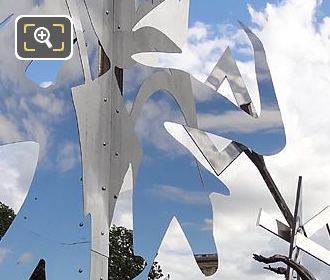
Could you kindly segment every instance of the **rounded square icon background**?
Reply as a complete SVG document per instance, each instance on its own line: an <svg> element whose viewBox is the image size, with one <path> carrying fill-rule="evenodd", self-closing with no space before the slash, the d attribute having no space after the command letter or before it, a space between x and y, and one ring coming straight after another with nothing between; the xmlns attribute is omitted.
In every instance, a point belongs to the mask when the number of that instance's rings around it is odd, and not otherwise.
<svg viewBox="0 0 330 280"><path fill-rule="evenodd" d="M73 40L73 27L71 18L64 15L55 15L31 16L32 15L25 16L23 15L16 18L15 50L17 58L23 60L66 60L72 58ZM41 42L36 41L35 36L35 31L40 27L49 30L50 35L48 39L46 35Z"/></svg>

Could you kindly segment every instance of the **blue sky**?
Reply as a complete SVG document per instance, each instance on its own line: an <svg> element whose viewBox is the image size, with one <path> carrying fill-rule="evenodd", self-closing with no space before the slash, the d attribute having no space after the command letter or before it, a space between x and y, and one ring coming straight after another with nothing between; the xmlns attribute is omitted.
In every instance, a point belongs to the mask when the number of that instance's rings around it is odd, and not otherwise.
<svg viewBox="0 0 330 280"><path fill-rule="evenodd" d="M70 63L78 63L77 56L70 62L34 62L27 71L27 77L39 85L52 82L56 85L36 93L36 85L31 84L24 78L20 79L28 85L22 88L15 78L6 83L2 76L0 89L8 101L0 104L0 113L16 124L18 133L0 133L2 143L8 143L19 140L38 140L41 145L41 156L29 195L20 217L28 217L29 228L40 228L38 233L55 243L86 242L89 238L89 219L82 215L81 172L77 126L70 94L70 86L81 84L81 76L70 68ZM218 206L210 203L209 194L215 191L223 194L215 199L222 202L225 207L230 199L227 188L206 170L202 170L203 186L193 157L171 137L163 139L164 133L159 128L164 120L177 121L180 115L172 100L158 93L145 108L146 120L141 120L137 129L145 154L136 188L135 206L137 227L136 231L137 251L151 261L160 244L162 236L167 229L173 215L176 216L189 241L194 253L215 253L218 246L218 238L213 239L210 223ZM190 30L197 26L200 31L207 32L207 36L200 39L195 47L202 47L207 44L217 44L210 55L197 53L198 59L208 59L211 66L222 53L225 43L231 41L236 59L243 61L239 65L244 70L251 70L249 63L251 55L243 52L246 42L239 39L243 36L237 33L239 19L250 27L256 27L256 23L252 21L247 5L251 5L257 11L264 11L267 2L273 5L274 15L270 15L270 19L276 21L275 15L281 14L279 4L290 6L286 1L236 1L192 0L189 21ZM246 201L244 197L251 198L244 187L256 184L261 192L262 181L250 182L249 175L250 169L243 169L241 176L239 171L232 169L223 179L232 193L233 201L242 207L240 215L246 217L244 211L254 214L255 208L268 207L275 213L277 207L271 207L272 201L265 190L258 195L260 206ZM21 236L19 229L26 226L24 219L15 224L4 244L9 247L15 239L22 239L27 246L19 250L9 261L13 261L20 253L29 252L33 257L19 273L25 273L41 258L40 249L46 245L32 233L28 236ZM263 275L261 267L252 265L247 253L238 260L247 265L251 271L239 271L253 280ZM287 113L287 102L280 90L281 104L288 123L289 139L297 130ZM323 5L318 5L314 14L320 22L325 16L330 15L330 3L326 1ZM269 39L266 23L256 29L266 30L260 33L266 44L266 50L270 50L275 58L279 53L270 48L268 44L277 44ZM227 221L227 231L222 235L230 234L230 227L234 232L237 221L230 222L230 212L234 216L233 206L229 206L222 221ZM86 257L81 254L79 259L70 264L75 269L67 274L78 278L76 271L79 264L88 268ZM265 248L256 245L256 249L272 252L270 244L285 251L285 246L272 239L264 242ZM17 96L17 112L10 113L9 95ZM196 64L192 70L201 78L209 69L198 68L209 64ZM127 84L129 104L136 89L131 84ZM177 255L166 254L166 247L160 257L163 262L170 256L177 261ZM31 104L27 102L29 109L24 110L24 99L20 96L31 96ZM57 246L58 254L66 255L70 250ZM278 160L284 167L289 161L290 149L284 160ZM272 162L277 178L278 173L283 172L278 165ZM289 182L294 186L297 174L293 172ZM242 190L235 182L232 187L230 177L235 178L240 182ZM230 25L231 31L225 34L220 33L224 27ZM88 244L83 243L77 250L89 250ZM236 198L235 187L245 193ZM10 24L0 28L0 35L3 30L13 28ZM291 203L294 195L287 193L285 188L285 193ZM0 7L8 5L8 1L0 0ZM253 226L256 220L249 220L248 228ZM237 250L228 245L223 251ZM210 104L204 109L212 111L214 107ZM277 65L273 61L274 71L278 71ZM236 260L224 258L224 263ZM8 271L16 266L6 265ZM320 24L315 23L316 29L321 28ZM33 118L28 117L29 112L33 112ZM252 230L251 239L255 238L255 234ZM182 259L190 254L181 254ZM245 246L249 248L256 244L249 244ZM176 273L180 276L180 270L176 268ZM226 39L220 43L216 39ZM277 81L282 76L276 74ZM199 274L195 271L192 278ZM158 119L159 113L164 116ZM245 204L250 206L246 211ZM63 66L65 70L58 70ZM261 232L267 237L267 233Z"/></svg>

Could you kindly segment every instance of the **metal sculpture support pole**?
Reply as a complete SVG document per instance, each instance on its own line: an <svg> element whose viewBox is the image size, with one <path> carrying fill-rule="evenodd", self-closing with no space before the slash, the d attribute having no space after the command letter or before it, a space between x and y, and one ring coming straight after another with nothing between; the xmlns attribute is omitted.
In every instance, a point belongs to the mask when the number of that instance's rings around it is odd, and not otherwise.
<svg viewBox="0 0 330 280"><path fill-rule="evenodd" d="M263 179L271 193L277 204L279 208L289 225L292 227L294 223L294 218L288 206L283 197L278 189L267 168L264 159L264 157L252 151L252 152L246 148L243 149L245 153L258 169Z"/></svg>
<svg viewBox="0 0 330 280"><path fill-rule="evenodd" d="M296 197L296 202L294 212L294 222L293 226L291 230L290 246L289 255L289 259L299 263L300 259L300 250L296 245L296 241L297 235L298 233L302 233L303 230L302 225L302 178L300 175L298 182L297 192ZM288 266L287 272L286 275L286 280L290 280L293 279L293 273L292 269ZM298 278L299 280L299 275Z"/></svg>

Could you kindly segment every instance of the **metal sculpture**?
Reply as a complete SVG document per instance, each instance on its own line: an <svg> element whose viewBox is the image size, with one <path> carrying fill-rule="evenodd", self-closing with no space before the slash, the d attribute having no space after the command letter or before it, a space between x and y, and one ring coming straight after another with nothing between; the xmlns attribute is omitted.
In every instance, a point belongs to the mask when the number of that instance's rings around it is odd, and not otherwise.
<svg viewBox="0 0 330 280"><path fill-rule="evenodd" d="M142 152L134 132L134 125L143 106L152 95L159 90L165 90L171 94L179 105L188 127L197 128L197 120L194 93L202 90L214 95L219 101L218 114L235 113L234 118L238 118L248 125L256 126L261 131L267 127L264 112L258 117L236 65L229 50L227 50L204 85L188 74L179 70L157 71L143 82L134 101L131 113L127 112L123 102L123 69L135 63L130 57L137 53L155 51L178 52L179 50L167 36L155 28L150 22L145 26L141 23L146 16L160 6L163 1L153 2L147 1L141 5L136 14L133 1L109 1L99 6L86 0L86 6L101 46L109 61L109 70L96 80L92 82L86 53L86 49L79 17L74 1L67 1L76 28L77 36L86 85L73 89L73 97L77 114L82 152L85 215L91 214L92 230L92 265L91 278L107 278L107 259L109 255L107 244L109 228L115 204L125 175L130 165L133 171L133 182L135 182ZM285 141L284 132L273 86L262 45L256 36L247 28L243 27L254 47L257 77L261 98L262 108L270 108L283 132L275 135L279 137L274 146L256 144L254 133L248 134L243 137L235 135L235 129L229 127L228 131L220 134L245 145L261 154L272 154L283 148ZM237 100L239 109L223 98L216 91L227 76ZM167 1L173 3L167 7L173 11L180 8L187 12L188 1ZM234 156L229 159L229 164L241 151L239 146L231 142L225 149L225 153L233 149ZM216 158L218 175L225 168L228 162L221 162ZM205 134L196 141L204 141L208 144L208 138ZM259 133L260 138L269 137L269 133ZM191 128L190 133L195 133Z"/></svg>
<svg viewBox="0 0 330 280"><path fill-rule="evenodd" d="M44 223L35 221L30 224L30 216L24 214L32 207L35 212L41 209L33 205L33 194L43 194L42 191L31 188L27 198L27 203L22 208L12 228L20 231L27 235L16 240L31 242L25 248L13 249L18 254L31 249L36 256L29 266L17 269L12 276L23 279L30 275L33 267L42 258L47 266L47 279L59 278L68 279L108 279L109 237L109 230L117 200L125 178L135 186L141 176L143 147L136 134L135 129L144 106L159 91L169 94L174 100L184 120L181 124L167 120L164 129L191 152L202 166L217 178L242 152L246 153L262 174L274 198L290 226L296 225L297 215L293 216L269 174L262 157L275 154L285 147L285 134L282 119L264 49L262 43L252 31L241 24L253 47L257 80L261 104L260 115L256 110L230 49L226 50L205 82L200 82L188 73L177 69L162 69L150 66L157 52L179 53L184 42L184 36L188 29L189 0L171 0L143 1L137 8L134 0L81 1L75 0L66 0L67 9L73 19L84 80L84 84L71 89L77 118L81 149L83 177L83 200L84 216L76 213L66 231L52 240L48 241L49 234ZM137 64L143 65L150 75L139 85L131 110L126 109L124 91L124 72ZM199 116L207 112L198 104L197 95L201 91L210 97L212 110L220 120L208 133L198 129ZM94 32L100 47L100 62L99 77L94 79L88 49L87 32ZM229 82L237 104L232 103L217 91L226 78ZM135 209L139 213L134 213L135 231L140 231L135 218L143 215L137 197L139 193L135 187L134 194ZM9 259L6 268L0 263L0 272L7 276L14 268L15 257ZM155 255L164 231L158 228L155 235L159 235L153 242L151 255ZM171 24L166 17L162 16L165 12L178 15ZM10 232L2 244L13 245L14 240ZM240 133L237 123L253 129ZM65 270L55 272L55 267L62 267L65 263L69 264ZM134 246L138 248L144 245L136 237ZM167 218L182 214L171 212ZM152 257L143 255L149 264ZM212 236L209 240L214 249L214 240ZM161 227L168 226L167 219ZM37 249L29 248L38 243ZM211 206L208 199L208 211ZM31 214L32 219L39 220ZM209 194L204 190L205 197ZM88 29L88 24L93 27Z"/></svg>

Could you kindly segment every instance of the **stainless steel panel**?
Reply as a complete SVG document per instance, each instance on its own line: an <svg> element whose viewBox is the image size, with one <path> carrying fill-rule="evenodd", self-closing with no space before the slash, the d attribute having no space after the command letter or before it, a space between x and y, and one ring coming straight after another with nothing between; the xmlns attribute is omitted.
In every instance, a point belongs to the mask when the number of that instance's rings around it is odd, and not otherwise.
<svg viewBox="0 0 330 280"><path fill-rule="evenodd" d="M145 0L147 1L143 1L143 2L138 8L136 14L135 24L134 25L137 23L150 12L156 7L165 1L167 0Z"/></svg>
<svg viewBox="0 0 330 280"><path fill-rule="evenodd" d="M78 214L77 215L81 195L78 190L75 202L65 196L65 187L60 185L57 190L46 186L41 186L34 183L29 190L26 199L8 231L0 243L0 250L2 254L2 259L0 263L0 274L3 279L28 279L41 259L46 260L46 273L47 279L58 279L59 276L63 279L83 279L87 280L89 276L89 258L90 244L89 221ZM26 149L31 150L31 157L23 160L30 163L30 168L35 169L37 161L38 144L31 142L8 145L0 148L0 155L5 148L14 149L17 157L22 160ZM61 197L61 204L56 198ZM70 207L70 211L66 212L64 211ZM23 184L30 184L28 180Z"/></svg>
<svg viewBox="0 0 330 280"><path fill-rule="evenodd" d="M232 142L223 149L219 151L215 145L213 144L208 135L204 132L200 130L194 129L188 128L190 127L185 127L186 131L200 150L213 169L217 176L219 176L237 157L241 154L242 150L233 142Z"/></svg>
<svg viewBox="0 0 330 280"><path fill-rule="evenodd" d="M214 110L211 116L216 117L218 121L212 126L207 127L207 131L232 140L245 146L259 154L264 155L271 155L277 153L284 148L286 142L284 129L282 119L265 53L262 43L252 31L243 25L242 26L251 42L254 50L255 66L261 106L261 112L259 117L256 116L254 106L250 101L248 93L237 67L232 58L228 50L225 53L211 74L209 79L203 84L196 79L192 78L193 91L195 96L199 92L203 92L213 103L219 105ZM219 94L216 90L220 85L224 76L228 76L235 95L241 108L238 108L224 97ZM204 130L205 123L200 123L200 128ZM201 116L201 112L197 111L198 115ZM272 136L272 141L270 141L270 133ZM242 107L249 104L247 108ZM204 112L204 116L208 116Z"/></svg>
<svg viewBox="0 0 330 280"><path fill-rule="evenodd" d="M142 84L140 88L137 96L134 102L131 113L131 117L134 122L137 118L141 111L143 106L150 97L155 93L160 90L166 91L173 96L180 108L185 118L187 125L191 127L197 127L196 110L194 97L190 94L192 91L190 79L191 79L190 75L182 71L176 70L171 69L170 72L164 71L160 71L155 73L146 79Z"/></svg>
<svg viewBox="0 0 330 280"><path fill-rule="evenodd" d="M330 206L326 207L326 208L316 215L303 225L304 232L305 232L307 237L310 238L322 228L326 226L328 224L330 224Z"/></svg>
<svg viewBox="0 0 330 280"><path fill-rule="evenodd" d="M244 81L236 63L229 48L227 48L224 53L207 79L205 84L211 87L215 90L218 91L218 90L225 79L227 79L236 100L238 106L246 105L250 105L252 102ZM257 117L257 114L254 108L253 110L252 116Z"/></svg>
<svg viewBox="0 0 330 280"><path fill-rule="evenodd" d="M330 251L319 245L313 241L307 238L303 235L302 234L298 234L296 239L296 243L299 248L308 254L316 258L322 262L330 266Z"/></svg>
<svg viewBox="0 0 330 280"><path fill-rule="evenodd" d="M291 230L289 226L273 218L263 210L261 209L259 213L258 219L257 222L257 226L260 226L268 231L273 234L279 237L288 242L290 242L291 234Z"/></svg>
<svg viewBox="0 0 330 280"><path fill-rule="evenodd" d="M92 251L100 255L107 257L109 256L108 242L109 238L108 233L116 201L127 170L132 163L133 172L135 177L137 173L141 156L141 151L135 134L134 129L122 100L121 92L116 79L115 73L110 71L105 74L93 82L73 89L73 97L77 115L81 145L83 172L84 202L85 215L91 214L92 232ZM92 263L97 261L92 259Z"/></svg>
<svg viewBox="0 0 330 280"><path fill-rule="evenodd" d="M81 60L82 66L83 71L85 79L85 83L87 83L91 82L92 78L88 54L86 41L84 37L84 32L80 18L79 11L76 0L66 0L68 7L73 23L79 48L79 56Z"/></svg>

